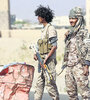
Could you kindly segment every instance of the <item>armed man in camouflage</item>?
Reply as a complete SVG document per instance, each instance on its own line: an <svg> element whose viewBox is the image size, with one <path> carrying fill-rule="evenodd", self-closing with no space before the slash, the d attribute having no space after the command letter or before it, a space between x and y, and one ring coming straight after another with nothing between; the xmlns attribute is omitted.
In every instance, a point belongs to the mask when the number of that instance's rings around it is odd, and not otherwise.
<svg viewBox="0 0 90 100"><path fill-rule="evenodd" d="M66 89L69 96L69 99L72 100L79 100L78 97L77 88L81 95L83 100L90 100L90 90L88 86L88 77L89 73L90 59L90 41L89 42L85 43L85 40L88 34L86 29L84 28L85 22L83 15L82 9L78 7L76 7L72 9L71 8L69 16L69 20L71 27L69 31L65 34L65 46L66 44L65 48L64 61L63 67L67 66L66 67L66 73L65 77ZM90 39L90 38L89 36L89 41Z"/></svg>
<svg viewBox="0 0 90 100"><path fill-rule="evenodd" d="M55 69L56 61L56 57L57 41L57 33L55 29L51 24L50 21L51 23L54 16L54 14L52 10L48 7L44 7L40 5L35 11L35 15L39 17L38 18L39 23L43 25L44 26L42 30L41 38L39 39L37 43L38 45L40 55L43 61L43 65L39 66L41 65L38 66L39 75L37 80L35 92L34 96L34 100L42 100L42 96L44 91L44 87L46 87L46 90L47 88L49 94L52 98L54 100L59 100L59 95L56 84L56 73ZM44 72L46 71L42 68L40 67L44 65L44 64L46 64L48 68L49 69L52 76L52 80L49 82L48 83L47 74ZM34 59L37 60L37 55L34 55Z"/></svg>

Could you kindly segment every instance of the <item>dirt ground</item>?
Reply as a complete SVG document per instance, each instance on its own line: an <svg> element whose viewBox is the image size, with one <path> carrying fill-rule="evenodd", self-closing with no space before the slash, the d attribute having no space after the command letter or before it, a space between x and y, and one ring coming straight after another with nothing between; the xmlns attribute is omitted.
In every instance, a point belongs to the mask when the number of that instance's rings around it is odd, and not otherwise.
<svg viewBox="0 0 90 100"><path fill-rule="evenodd" d="M29 47L32 42L32 44L35 43L35 45L40 36L41 32L40 30L13 30L7 31L3 30L2 33L2 38L0 38L0 65L3 65L15 62L26 62L26 63L34 66L35 67L35 71L34 78L32 86L31 91L34 91L36 81L38 72L37 71L37 61L35 62L33 58L33 51L29 49ZM56 69L57 73L59 73L61 69L62 65L62 61L64 52L64 33L68 30L62 29L58 30L57 31L58 37L58 41L57 56L57 64ZM57 83L58 89L60 93L66 91L65 86L65 82L64 78L65 74L65 70L60 76L57 76ZM90 79L90 74L89 76L89 81ZM47 92L46 89L45 92Z"/></svg>

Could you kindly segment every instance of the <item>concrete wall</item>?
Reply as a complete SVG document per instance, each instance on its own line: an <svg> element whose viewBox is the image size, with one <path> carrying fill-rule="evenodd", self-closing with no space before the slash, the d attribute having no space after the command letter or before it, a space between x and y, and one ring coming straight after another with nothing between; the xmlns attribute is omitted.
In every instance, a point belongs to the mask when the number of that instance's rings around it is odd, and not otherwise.
<svg viewBox="0 0 90 100"><path fill-rule="evenodd" d="M10 3L9 2L11 1L7 0L0 0L0 30L6 30L10 29Z"/></svg>
<svg viewBox="0 0 90 100"><path fill-rule="evenodd" d="M86 25L89 30L90 33L90 0L86 0Z"/></svg>

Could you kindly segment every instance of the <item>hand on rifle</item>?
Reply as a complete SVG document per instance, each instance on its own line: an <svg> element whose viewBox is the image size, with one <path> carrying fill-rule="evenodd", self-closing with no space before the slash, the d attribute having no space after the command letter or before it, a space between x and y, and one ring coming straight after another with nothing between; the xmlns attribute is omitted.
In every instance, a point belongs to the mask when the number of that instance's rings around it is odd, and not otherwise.
<svg viewBox="0 0 90 100"><path fill-rule="evenodd" d="M43 65L46 64L47 60L48 60L48 56L47 56L44 61L43 64Z"/></svg>
<svg viewBox="0 0 90 100"><path fill-rule="evenodd" d="M38 59L35 53L34 55L34 60L37 61Z"/></svg>
<svg viewBox="0 0 90 100"><path fill-rule="evenodd" d="M69 33L69 29L65 34L65 39L68 35Z"/></svg>
<svg viewBox="0 0 90 100"><path fill-rule="evenodd" d="M89 76L89 66L87 65L83 67L84 71L83 74L87 76L88 74Z"/></svg>
<svg viewBox="0 0 90 100"><path fill-rule="evenodd" d="M45 71L44 64L41 64L40 62L40 65Z"/></svg>

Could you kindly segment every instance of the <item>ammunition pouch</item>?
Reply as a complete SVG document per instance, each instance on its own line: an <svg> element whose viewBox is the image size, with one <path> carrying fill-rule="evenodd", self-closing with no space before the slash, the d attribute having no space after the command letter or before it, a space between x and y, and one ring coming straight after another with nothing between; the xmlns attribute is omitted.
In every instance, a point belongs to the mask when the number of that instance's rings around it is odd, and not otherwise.
<svg viewBox="0 0 90 100"><path fill-rule="evenodd" d="M39 50L41 55L49 53L52 47L52 45L48 43L48 39L44 38L45 39L39 39L37 43L38 43Z"/></svg>

